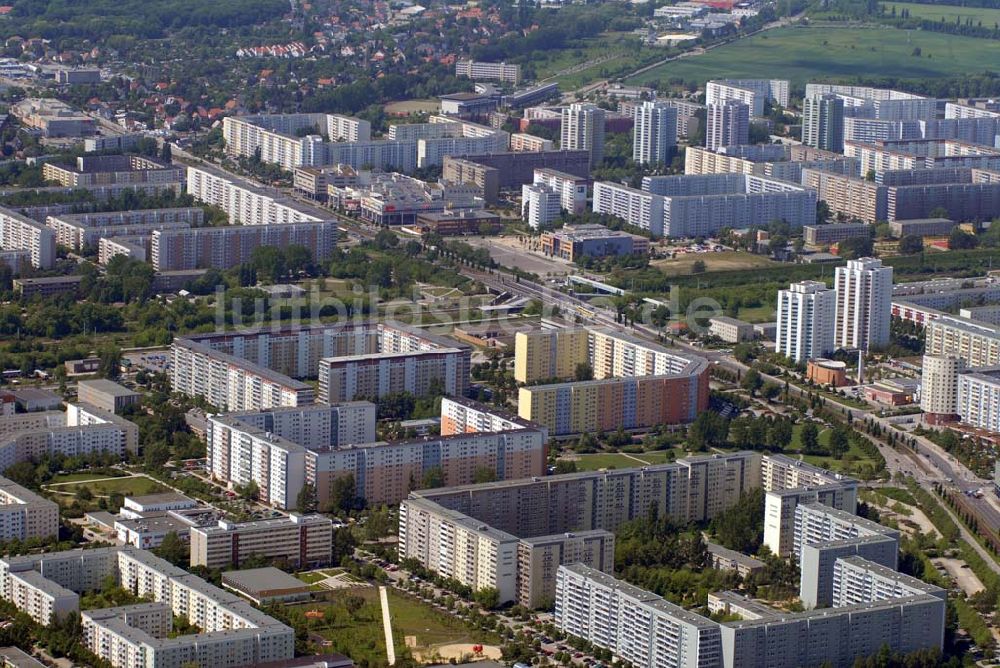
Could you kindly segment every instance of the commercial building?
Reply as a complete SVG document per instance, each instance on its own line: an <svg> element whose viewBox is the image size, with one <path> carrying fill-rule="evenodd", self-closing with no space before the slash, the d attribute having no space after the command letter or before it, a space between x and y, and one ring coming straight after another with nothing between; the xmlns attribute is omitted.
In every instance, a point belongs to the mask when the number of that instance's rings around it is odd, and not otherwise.
<svg viewBox="0 0 1000 668"><path fill-rule="evenodd" d="M199 207L179 208L73 214L61 214L47 217L45 225L55 232L57 244L78 251L89 246L96 246L101 238L141 235L147 236L157 229L178 228L187 228L204 224L204 210Z"/></svg>
<svg viewBox="0 0 1000 668"><path fill-rule="evenodd" d="M0 540L7 541L15 539L24 540L32 538L44 538L57 537L59 528L59 505L7 479L0 476Z"/></svg>
<svg viewBox="0 0 1000 668"><path fill-rule="evenodd" d="M297 568L329 565L332 553L332 538L333 524L330 519L319 515L300 515L292 512L288 517L261 521L238 523L220 520L216 527L192 527L190 538L190 562L192 566L205 566L209 568L220 568L230 565L237 566L249 557L262 557L272 560L285 562Z"/></svg>
<svg viewBox="0 0 1000 668"><path fill-rule="evenodd" d="M102 379L81 381L77 382L77 394L79 402L91 405L110 413L120 413L125 407L138 403L141 397L140 393L125 387L113 381Z"/></svg>
<svg viewBox="0 0 1000 668"><path fill-rule="evenodd" d="M435 233L442 236L486 235L499 233L503 225L498 214L483 210L444 210L446 211L419 213L416 217L415 228L424 233Z"/></svg>
<svg viewBox="0 0 1000 668"><path fill-rule="evenodd" d="M866 351L888 346L891 314L893 267L883 266L881 260L869 258L848 261L847 267L837 267L835 271L835 286L837 305L834 342L837 347Z"/></svg>
<svg viewBox="0 0 1000 668"><path fill-rule="evenodd" d="M441 575L458 579L473 588L496 587L501 593L501 601L514 600L533 607L554 600L555 574L560 563L584 562L598 569L610 571L613 564L613 532L621 523L643 516L654 506L660 515L682 522L707 520L736 502L741 494L759 485L760 454L745 452L731 455L684 458L675 463L640 468L559 475L412 492L400 505L399 553L401 557L414 558ZM603 500L621 499L611 504Z"/></svg>
<svg viewBox="0 0 1000 668"><path fill-rule="evenodd" d="M745 145L749 144L750 106L736 100L731 99L725 102L707 104L706 137L706 148L712 152L724 147Z"/></svg>
<svg viewBox="0 0 1000 668"><path fill-rule="evenodd" d="M560 630L608 650L637 668L678 667L721 667L722 647L720 624L668 602L661 597L582 564L559 566L555 601L554 622Z"/></svg>
<svg viewBox="0 0 1000 668"><path fill-rule="evenodd" d="M232 225L268 225L313 222L320 222L323 218L278 191L259 187L244 179L215 167L200 163L187 169L187 192L199 201L219 207L226 212Z"/></svg>
<svg viewBox="0 0 1000 668"><path fill-rule="evenodd" d="M153 230L149 250L149 257L155 271L173 271L212 268L227 269L251 261L257 248L300 246L308 251L312 260L318 263L329 259L335 250L339 236L338 223L334 220L319 222L291 223L280 225L260 225L159 229Z"/></svg>
<svg viewBox="0 0 1000 668"><path fill-rule="evenodd" d="M824 94L804 98L803 105L802 140L803 144L820 149L839 153L843 151L844 137L844 100L833 94Z"/></svg>
<svg viewBox="0 0 1000 668"><path fill-rule="evenodd" d="M822 246L834 244L847 239L859 237L872 237L874 233L874 226L866 223L839 223L841 224L807 225L803 227L803 234L805 243L810 246Z"/></svg>
<svg viewBox="0 0 1000 668"><path fill-rule="evenodd" d="M717 80L706 82L706 105L721 104L733 100L746 104L754 117L761 117L765 115L765 103L771 102L786 108L789 106L789 94L790 86L788 80L765 80Z"/></svg>
<svg viewBox="0 0 1000 668"><path fill-rule="evenodd" d="M233 571L222 573L222 586L246 597L258 605L264 605L273 602L286 602L311 598L311 585L274 567L259 568Z"/></svg>
<svg viewBox="0 0 1000 668"><path fill-rule="evenodd" d="M95 121L78 110L59 100L51 98L27 98L11 106L10 111L12 115L27 126L41 131L45 137L78 137L93 134L95 130Z"/></svg>
<svg viewBox="0 0 1000 668"><path fill-rule="evenodd" d="M327 200L329 186L339 188L362 185L370 179L371 175L369 171L356 169L346 164L338 164L319 167L296 167L293 172L293 185L296 190L305 194L312 198L322 202Z"/></svg>
<svg viewBox="0 0 1000 668"><path fill-rule="evenodd" d="M602 225L588 224L586 225L565 225L558 230L543 233L541 237L541 249L543 254L572 262L583 257L601 258L611 256L634 255L645 256L649 251L649 241L644 237L617 230L611 230Z"/></svg>
<svg viewBox="0 0 1000 668"><path fill-rule="evenodd" d="M663 101L644 101L635 108L633 139L633 160L640 164L656 163L669 164L676 149L677 133L677 109Z"/></svg>
<svg viewBox="0 0 1000 668"><path fill-rule="evenodd" d="M558 83L547 83L524 89L501 96L501 107L510 109L521 108L542 102L559 94Z"/></svg>
<svg viewBox="0 0 1000 668"><path fill-rule="evenodd" d="M392 172L376 174L362 186L328 187L328 196L331 206L345 210L358 212L362 219L380 226L413 224L418 214L425 213L478 209L484 206L483 189L467 182L429 182Z"/></svg>
<svg viewBox="0 0 1000 668"><path fill-rule="evenodd" d="M594 186L593 211L621 217L630 224L647 230L655 237L682 237L711 236L724 227L747 227L761 220L784 220L794 228L815 221L816 192L792 183L768 178L738 174L712 174L693 176L664 176L644 177L641 191L613 183L597 182Z"/></svg>
<svg viewBox="0 0 1000 668"><path fill-rule="evenodd" d="M590 103L574 103L562 109L560 148L571 150L587 150L589 155L589 167L594 168L603 161L604 153L605 127L606 115L604 110Z"/></svg>
<svg viewBox="0 0 1000 668"><path fill-rule="evenodd" d="M467 77L474 80L492 80L519 85L521 78L521 70L520 65L514 64L486 62L459 59L455 64L455 75Z"/></svg>
<svg viewBox="0 0 1000 668"><path fill-rule="evenodd" d="M798 363L825 356L834 350L837 300L837 293L820 281L804 281L791 284L787 290L779 290L777 308L776 351Z"/></svg>
<svg viewBox="0 0 1000 668"><path fill-rule="evenodd" d="M738 343L754 339L753 324L726 316L716 316L709 319L709 333L725 342L732 343Z"/></svg>
<svg viewBox="0 0 1000 668"><path fill-rule="evenodd" d="M25 216L10 209L0 208L0 248L4 251L20 251L29 256L32 267L39 269L50 269L54 264L56 257L56 243L55 236L52 230Z"/></svg>
<svg viewBox="0 0 1000 668"><path fill-rule="evenodd" d="M460 92L439 96L441 113L445 115L466 118L485 116L496 110L499 104L499 100L496 95L483 95L472 92Z"/></svg>

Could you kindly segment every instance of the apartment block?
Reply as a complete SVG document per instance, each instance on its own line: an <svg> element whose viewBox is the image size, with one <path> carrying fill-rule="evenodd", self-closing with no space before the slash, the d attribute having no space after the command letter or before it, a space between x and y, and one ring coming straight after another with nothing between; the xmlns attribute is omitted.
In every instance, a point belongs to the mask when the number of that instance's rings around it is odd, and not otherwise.
<svg viewBox="0 0 1000 668"><path fill-rule="evenodd" d="M642 164L655 163L669 164L676 149L678 109L664 101L644 101L635 108L633 136L633 161Z"/></svg>
<svg viewBox="0 0 1000 668"><path fill-rule="evenodd" d="M204 224L204 210L199 207L185 207L183 208L155 209L118 212L106 212L56 215L47 217L46 226L55 232L56 243L74 250L80 250L87 246L96 245L101 238L148 234L157 229L166 228L187 228Z"/></svg>
<svg viewBox="0 0 1000 668"><path fill-rule="evenodd" d="M1000 364L1000 326L947 315L943 315L927 323L925 352L930 355L955 355L963 359L967 367L988 367Z"/></svg>
<svg viewBox="0 0 1000 668"><path fill-rule="evenodd" d="M514 64L487 62L467 60L457 60L455 66L455 75L461 77L463 76L475 80L492 80L519 85L521 78L521 72L520 65Z"/></svg>
<svg viewBox="0 0 1000 668"><path fill-rule="evenodd" d="M562 206L560 193L549 185L538 183L522 185L521 196L522 202L521 217L533 230L542 230L548 228L562 216Z"/></svg>
<svg viewBox="0 0 1000 668"><path fill-rule="evenodd" d="M491 433L521 429L542 429L539 425L526 421L515 414L502 409L460 397L443 397L441 401L441 425L440 432L442 436L472 433Z"/></svg>
<svg viewBox="0 0 1000 668"><path fill-rule="evenodd" d="M712 336L716 336L724 342L735 343L751 340L754 338L753 324L726 316L717 316L709 319L709 331Z"/></svg>
<svg viewBox="0 0 1000 668"><path fill-rule="evenodd" d="M564 149L588 151L590 160L589 164L592 169L597 166L603 161L604 153L605 125L606 115L604 110L590 103L574 103L562 109L560 148Z"/></svg>
<svg viewBox="0 0 1000 668"><path fill-rule="evenodd" d="M922 361L920 407L928 421L933 421L953 419L958 413L959 376L966 367L962 357L951 354L925 354Z"/></svg>
<svg viewBox="0 0 1000 668"><path fill-rule="evenodd" d="M23 540L31 538L45 538L57 536L59 527L59 505L5 478L0 477L0 539L5 541L14 539Z"/></svg>
<svg viewBox="0 0 1000 668"><path fill-rule="evenodd" d="M946 599L946 591L916 578L899 572L895 568L858 556L838 558L834 571L833 606L839 607L912 596L932 596L944 603ZM938 638L938 642L943 642L943 638Z"/></svg>
<svg viewBox="0 0 1000 668"><path fill-rule="evenodd" d="M629 224L648 231L654 237L663 236L664 197L616 183L597 181L593 187L593 212L616 216Z"/></svg>
<svg viewBox="0 0 1000 668"><path fill-rule="evenodd" d="M1000 433L1000 366L974 368L958 376L956 411L963 422L979 429Z"/></svg>
<svg viewBox="0 0 1000 668"><path fill-rule="evenodd" d="M534 135L523 133L515 133L510 136L510 150L513 152L526 152L549 151L554 150L554 144L552 140L545 139Z"/></svg>
<svg viewBox="0 0 1000 668"><path fill-rule="evenodd" d="M892 536L877 534L871 534L853 538L824 541L803 546L798 557L800 572L800 586L799 597L806 610L845 604L834 599L834 588L836 580L836 566L841 559L847 557L860 557L893 570L897 568L899 547L897 539Z"/></svg>
<svg viewBox="0 0 1000 668"><path fill-rule="evenodd" d="M777 304L776 352L782 354L798 363L813 359L820 358L834 350L834 342L837 295L822 282L814 281L804 281L791 284L787 290L779 290Z"/></svg>
<svg viewBox="0 0 1000 668"><path fill-rule="evenodd" d="M290 171L296 167L332 164L327 158L326 149L330 143L345 142L368 142L371 138L371 127L368 121L338 115L315 113L311 114L282 114L227 117L223 119L223 131L227 152L233 155L251 157L259 151L261 161L278 164Z"/></svg>
<svg viewBox="0 0 1000 668"><path fill-rule="evenodd" d="M747 105L754 117L761 117L765 115L765 102L771 102L784 107L788 107L790 85L788 80L717 80L706 82L706 105L721 104L731 100L735 100Z"/></svg>
<svg viewBox="0 0 1000 668"><path fill-rule="evenodd" d="M482 193L484 201L487 205L497 204L500 186L501 174L498 169L468 160L447 156L444 160L442 174L442 179L447 182L459 184L475 184Z"/></svg>
<svg viewBox="0 0 1000 668"><path fill-rule="evenodd" d="M938 100L898 90L880 89L864 86L809 83L806 87L805 98L826 95L834 95L843 100L846 113L858 116L887 120L929 120L937 118Z"/></svg>
<svg viewBox="0 0 1000 668"><path fill-rule="evenodd" d="M49 162L43 163L43 176L46 181L55 181L63 186L73 188L89 188L95 186L144 184L157 186L164 190L173 190L176 194L180 194L185 172L185 166L169 164L153 158L137 155L108 155L104 156L78 156L75 165L63 165Z"/></svg>
<svg viewBox="0 0 1000 668"><path fill-rule="evenodd" d="M793 545L793 553L800 562L804 546L834 541L848 540L868 536L888 536L898 543L900 534L898 530L888 528L847 511L819 503L805 503L797 506L795 513L795 529Z"/></svg>
<svg viewBox="0 0 1000 668"><path fill-rule="evenodd" d="M561 208L571 214L579 214L585 212L588 179L564 172L548 168L535 169L533 184L538 185L545 185L558 195Z"/></svg>
<svg viewBox="0 0 1000 668"><path fill-rule="evenodd" d="M837 347L866 351L883 347L889 344L893 273L892 267L883 266L881 260L870 258L862 258L857 260L849 260L846 267L836 267L834 287L836 292L837 305L834 342Z"/></svg>
<svg viewBox="0 0 1000 668"><path fill-rule="evenodd" d="M56 242L55 235L52 230L25 216L10 209L0 208L0 249L6 252L13 251L23 252L30 257L31 266L38 269L49 269L53 267L56 257Z"/></svg>
<svg viewBox="0 0 1000 668"><path fill-rule="evenodd" d="M559 150L526 152L498 151L487 154L474 154L445 156L443 160L443 179L455 182L468 182L470 178L456 178L460 173L473 174L480 170L495 169L498 189L518 189L523 185L533 183L535 169L548 168L571 174L578 177L585 178L589 177L590 165L589 151L584 149L568 150L564 146ZM479 165L479 170L469 167L469 163Z"/></svg>
<svg viewBox="0 0 1000 668"><path fill-rule="evenodd" d="M292 223L281 225L262 225L161 229L157 229L152 232L149 254L152 265L158 271L172 271L208 268L227 269L251 260L256 249L269 246L276 247L301 246L308 250L313 260L319 263L329 259L335 250L339 237L338 222L331 220L322 222Z"/></svg>
<svg viewBox="0 0 1000 668"><path fill-rule="evenodd" d="M720 624L668 602L661 597L582 564L559 566L554 617L556 626L566 633L584 639L596 646L610 650L618 657L639 668L680 667L716 667L722 664L722 645Z"/></svg>
<svg viewBox="0 0 1000 668"><path fill-rule="evenodd" d="M220 208L226 212L232 225L266 225L317 222L324 220L312 212L277 190L267 189L255 185L247 180L212 166L201 164L187 168L187 193L200 201Z"/></svg>
<svg viewBox="0 0 1000 668"><path fill-rule="evenodd" d="M707 104L706 133L706 148L711 151L716 151L724 147L745 145L749 144L750 106L731 98L724 102Z"/></svg>
<svg viewBox="0 0 1000 668"><path fill-rule="evenodd" d="M634 469L570 474L411 492L400 505L399 555L420 560L429 569L458 578L473 587L494 586L502 591L501 600L514 600L533 607L552 600L555 569L562 563L582 562L609 572L613 565L613 532L621 523L645 515L654 506L660 514L684 522L694 518L708 519L734 503L743 493L759 484L759 454L738 453L728 456L689 457L675 463Z"/></svg>
<svg viewBox="0 0 1000 668"><path fill-rule="evenodd" d="M192 566L205 566L209 568L238 567L246 558L259 557L287 562L291 566L301 568L328 565L331 559L333 525L331 519L318 515L300 515L293 513L285 518L239 523L220 520L217 526L203 527L192 527L190 538L190 558Z"/></svg>
<svg viewBox="0 0 1000 668"><path fill-rule="evenodd" d="M803 144L824 150L835 152L842 152L844 140L844 101L832 93L804 98L803 104L802 139Z"/></svg>

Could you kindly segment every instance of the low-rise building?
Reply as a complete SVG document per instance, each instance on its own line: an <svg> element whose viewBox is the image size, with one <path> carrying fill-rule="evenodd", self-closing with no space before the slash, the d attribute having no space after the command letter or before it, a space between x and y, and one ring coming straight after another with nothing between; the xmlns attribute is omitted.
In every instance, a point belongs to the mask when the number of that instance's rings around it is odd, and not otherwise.
<svg viewBox="0 0 1000 668"><path fill-rule="evenodd" d="M812 246L824 246L838 243L850 238L861 237L872 237L874 233L874 226L864 223L844 223L840 224L810 225L803 226L803 233L805 244Z"/></svg>
<svg viewBox="0 0 1000 668"><path fill-rule="evenodd" d="M826 385L839 388L849 384L847 376L847 368L845 362L821 358L812 359L807 362L807 379L820 385Z"/></svg>
<svg viewBox="0 0 1000 668"><path fill-rule="evenodd" d="M711 542L706 542L706 549L711 566L717 570L730 570L735 571L742 577L746 578L751 574L762 570L766 565L763 561Z"/></svg>
<svg viewBox="0 0 1000 668"><path fill-rule="evenodd" d="M264 605L271 602L284 602L308 599L311 595L311 586L307 583L284 572L274 567L263 567L252 569L229 571L222 574L222 586L246 597L258 605Z"/></svg>
<svg viewBox="0 0 1000 668"><path fill-rule="evenodd" d="M709 330L710 334L717 337L723 341L730 343L738 343L754 339L753 325L747 322L726 316L716 316L709 319Z"/></svg>
<svg viewBox="0 0 1000 668"><path fill-rule="evenodd" d="M545 255L562 259L571 262L583 257L601 258L611 256L634 255L647 255L649 251L649 240L644 237L617 230L611 230L603 225L593 224L566 225L557 230L543 233L541 237L541 250Z"/></svg>
<svg viewBox="0 0 1000 668"><path fill-rule="evenodd" d="M92 405L102 410L112 413L119 413L126 407L138 403L141 397L140 393L117 383L106 379L97 379L77 382L77 391L78 401L84 403Z"/></svg>
<svg viewBox="0 0 1000 668"><path fill-rule="evenodd" d="M220 520L217 526L191 528L191 566L199 565L214 568L240 564L244 560L252 556L284 561L293 566L300 567L329 565L332 554L332 520L318 515L300 515L293 513L286 518L239 523Z"/></svg>

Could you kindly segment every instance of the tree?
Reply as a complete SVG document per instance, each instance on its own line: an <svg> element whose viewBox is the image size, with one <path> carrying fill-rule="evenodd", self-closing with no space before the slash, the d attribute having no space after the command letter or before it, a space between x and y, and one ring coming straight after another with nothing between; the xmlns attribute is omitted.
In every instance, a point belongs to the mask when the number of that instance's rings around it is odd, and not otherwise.
<svg viewBox="0 0 1000 668"><path fill-rule="evenodd" d="M806 454L812 454L819 451L819 444L818 440L819 430L815 423L807 422L803 426L800 435L800 440L802 447L802 451Z"/></svg>
<svg viewBox="0 0 1000 668"><path fill-rule="evenodd" d="M777 397L781 392L781 388L778 384L771 382L766 382L761 389L761 393L764 398L770 401Z"/></svg>
<svg viewBox="0 0 1000 668"><path fill-rule="evenodd" d="M691 268L691 274L698 274L705 273L707 269L706 263L702 260L697 260L692 263Z"/></svg>
<svg viewBox="0 0 1000 668"><path fill-rule="evenodd" d="M154 554L162 558L179 567L188 567L189 555L190 551L188 546L179 536L176 531L170 531L164 536L160 545L153 550Z"/></svg>
<svg viewBox="0 0 1000 668"><path fill-rule="evenodd" d="M754 369L749 369L741 381L741 387L749 392L751 396L755 396L757 391L760 390L764 383L763 379L758 371Z"/></svg>
<svg viewBox="0 0 1000 668"><path fill-rule="evenodd" d="M334 477L330 484L329 502L326 511L329 512L348 512L352 510L360 509L363 505L356 492L356 482L353 474L347 474Z"/></svg>
<svg viewBox="0 0 1000 668"><path fill-rule="evenodd" d="M849 260L872 256L874 249L873 241L870 236L866 235L862 237L854 237L842 240L838 244L838 254L841 258Z"/></svg>
<svg viewBox="0 0 1000 668"><path fill-rule="evenodd" d="M900 253L905 254L914 254L922 252L924 248L923 239L918 235L911 234L903 236L900 240L898 248Z"/></svg>
<svg viewBox="0 0 1000 668"><path fill-rule="evenodd" d="M120 375L122 356L120 348L112 344L109 344L102 347L99 353L99 364L98 373L101 377L112 380L118 379Z"/></svg>
<svg viewBox="0 0 1000 668"><path fill-rule="evenodd" d="M725 444L728 438L729 430L729 421L717 413L710 411L706 411L699 414L688 428L688 441L691 448L700 451L706 450L711 447L716 447Z"/></svg>
<svg viewBox="0 0 1000 668"><path fill-rule="evenodd" d="M445 484L443 470L439 466L428 468L428 470L423 474L421 481L421 488L426 489L431 489L443 487Z"/></svg>
<svg viewBox="0 0 1000 668"><path fill-rule="evenodd" d="M574 372L574 379L577 381L582 381L593 380L593 369L589 363L581 362L576 365Z"/></svg>
<svg viewBox="0 0 1000 668"><path fill-rule="evenodd" d="M492 468L486 467L479 467L474 472L474 483L480 484L483 483L493 482L497 480L496 472Z"/></svg>
<svg viewBox="0 0 1000 668"><path fill-rule="evenodd" d="M312 513L316 512L318 504L315 486L310 483L305 483L297 496L296 502L296 506L299 511L303 513Z"/></svg>
<svg viewBox="0 0 1000 668"><path fill-rule="evenodd" d="M75 495L77 500L84 502L90 501L94 498L93 494L89 488L84 485L79 488Z"/></svg>
<svg viewBox="0 0 1000 668"><path fill-rule="evenodd" d="M978 247L978 239L974 236L955 226L951 232L948 239L948 249L953 250L972 249Z"/></svg>
<svg viewBox="0 0 1000 668"><path fill-rule="evenodd" d="M473 599L484 608L490 610L495 609L499 604L499 592L497 588L493 587L484 587L477 590L473 595Z"/></svg>
<svg viewBox="0 0 1000 668"><path fill-rule="evenodd" d="M251 501L256 500L260 492L259 487L256 481L251 480L244 485L240 485L236 487L236 491L240 497L247 501Z"/></svg>
<svg viewBox="0 0 1000 668"><path fill-rule="evenodd" d="M849 440L846 427L838 426L831 431L828 447L831 455L840 460L849 450Z"/></svg>

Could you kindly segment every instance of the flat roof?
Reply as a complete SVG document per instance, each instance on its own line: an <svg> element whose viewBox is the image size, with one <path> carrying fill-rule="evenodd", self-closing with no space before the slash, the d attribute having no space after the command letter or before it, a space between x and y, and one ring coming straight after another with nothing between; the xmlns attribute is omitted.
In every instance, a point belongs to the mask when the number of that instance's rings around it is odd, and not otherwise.
<svg viewBox="0 0 1000 668"><path fill-rule="evenodd" d="M252 595L265 591L280 590L292 590L299 589L309 591L309 584L274 567L263 567L259 568L229 571L222 574L222 583Z"/></svg>
<svg viewBox="0 0 1000 668"><path fill-rule="evenodd" d="M141 505L149 505L182 502L195 503L194 500L182 494L170 492L152 494L136 496L128 496L125 500Z"/></svg>
<svg viewBox="0 0 1000 668"><path fill-rule="evenodd" d="M82 380L77 383L78 387L82 386L118 397L125 397L138 396L139 392L126 387L116 382L106 379L96 379L92 380Z"/></svg>

